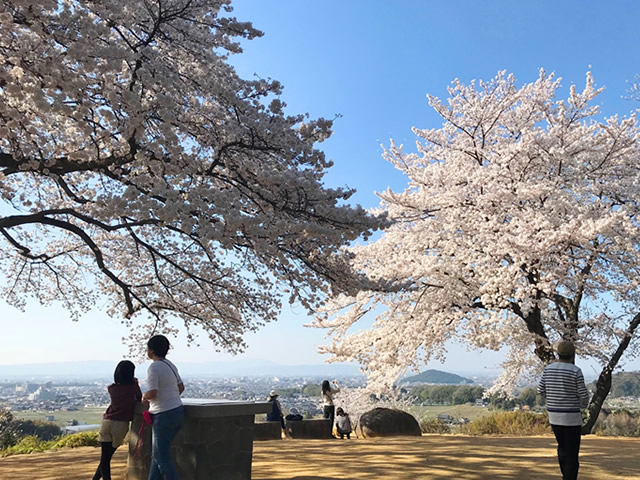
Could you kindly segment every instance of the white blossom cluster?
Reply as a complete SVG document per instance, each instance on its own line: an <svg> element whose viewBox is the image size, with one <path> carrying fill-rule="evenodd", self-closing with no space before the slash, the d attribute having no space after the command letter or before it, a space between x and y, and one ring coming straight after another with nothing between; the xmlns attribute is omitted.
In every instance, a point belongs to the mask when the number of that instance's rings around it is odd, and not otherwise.
<svg viewBox="0 0 640 480"><path fill-rule="evenodd" d="M383 156L408 177L409 184L404 192L383 191L380 211L388 213L391 224L377 241L349 248L353 267L369 280L356 295L335 294L316 318L315 326L327 328L332 341L320 350L333 354L332 361L360 361L365 367L373 390L386 391L407 367L417 368L427 360L446 358L446 341L457 340L472 349L510 349L496 387L509 390L522 375L554 359L553 344L563 338L575 341L579 356L596 358L605 368L614 369L622 353L635 354L635 345L626 346L640 320L640 217L640 132L635 115L601 119L594 100L602 89L595 88L589 72L582 92L571 86L566 99L558 98L560 80L542 71L535 82L518 87L513 76L502 72L489 82L452 83L447 102L429 96L429 103L444 120L441 129L412 130L418 136L417 153L408 153L392 142Z"/></svg>
<svg viewBox="0 0 640 480"><path fill-rule="evenodd" d="M334 254L343 246L376 228L378 220L360 208L345 204L353 190L324 188L322 178L331 163L315 145L331 135L332 121L284 114L280 83L270 80L243 81L227 62L228 55L241 51L237 38L251 39L262 33L230 16L230 0L39 0L1 0L0 7L0 175L2 253L0 259L6 289L4 298L21 307L29 295L45 303L61 300L74 314L93 307L98 297L109 298L108 314L123 317L129 325L139 312L149 328L165 332L179 327L170 320L179 318L191 341L195 332L203 329L217 347L234 352L243 348L242 334L276 318L283 290L288 289L290 301L312 308L330 285L347 278L347 264Z"/></svg>

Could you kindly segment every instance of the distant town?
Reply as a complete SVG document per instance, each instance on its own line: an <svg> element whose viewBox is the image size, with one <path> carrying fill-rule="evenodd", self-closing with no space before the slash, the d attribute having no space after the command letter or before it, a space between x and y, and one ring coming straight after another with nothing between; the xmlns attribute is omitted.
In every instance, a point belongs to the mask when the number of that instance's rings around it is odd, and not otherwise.
<svg viewBox="0 0 640 480"><path fill-rule="evenodd" d="M106 408L110 402L107 387L112 381L108 378L60 378L38 382L37 380L23 381L19 379L0 379L0 406L11 409L18 417L27 415L33 419L61 424L60 414L64 412L64 418L74 417L68 412L78 412L95 409L95 422L101 417L102 408ZM185 377L185 398L211 399L231 401L264 401L272 389L279 391L285 411L295 407L305 417L313 417L321 414L320 398L320 384L324 378L312 376L288 377L252 377L248 376L207 378ZM364 385L365 379L361 376L341 378L341 384L350 387L359 387ZM86 424L86 416L78 414L78 418L71 418L62 423L70 425ZM36 411L40 415L33 416Z"/></svg>

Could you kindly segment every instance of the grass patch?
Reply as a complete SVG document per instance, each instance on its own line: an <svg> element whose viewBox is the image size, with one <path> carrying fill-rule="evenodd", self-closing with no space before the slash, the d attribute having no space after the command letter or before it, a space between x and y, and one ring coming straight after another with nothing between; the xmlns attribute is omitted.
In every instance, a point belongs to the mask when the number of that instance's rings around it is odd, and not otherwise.
<svg viewBox="0 0 640 480"><path fill-rule="evenodd" d="M449 425L446 424L442 421L435 418L424 418L419 422L420 428L422 433L439 434L447 434L451 433L451 429Z"/></svg>
<svg viewBox="0 0 640 480"><path fill-rule="evenodd" d="M485 416L490 413L487 408L477 407L471 404L465 404L461 405L453 405L416 406L411 406L407 411L417 418L436 417L440 414L447 414L457 419L462 418L466 418L472 421Z"/></svg>
<svg viewBox="0 0 640 480"><path fill-rule="evenodd" d="M526 411L497 411L477 419L466 425L461 425L459 432L472 435L515 435L519 436L536 435L551 433L547 414L537 414Z"/></svg>
<svg viewBox="0 0 640 480"><path fill-rule="evenodd" d="M98 441L98 436L97 432L81 432L74 434L58 437L52 440L45 441L33 435L24 437L15 445L0 451L0 457L4 457L19 454L27 454L35 452L39 452L63 448L74 448L86 446L91 446L96 447L100 445Z"/></svg>

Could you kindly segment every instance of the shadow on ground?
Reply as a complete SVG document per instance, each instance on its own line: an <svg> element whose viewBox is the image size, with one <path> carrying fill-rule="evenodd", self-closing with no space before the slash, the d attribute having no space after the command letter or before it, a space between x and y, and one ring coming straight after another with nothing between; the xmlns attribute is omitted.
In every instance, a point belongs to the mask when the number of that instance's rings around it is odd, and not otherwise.
<svg viewBox="0 0 640 480"><path fill-rule="evenodd" d="M291 480L332 480L336 477L307 476L295 476L297 477L292 477Z"/></svg>
<svg viewBox="0 0 640 480"><path fill-rule="evenodd" d="M367 480L371 479L408 480L432 479L489 480L543 480L560 477L556 457L555 441L552 436L528 437L480 437L427 435L420 438L411 437L359 440L291 440L255 442L252 480ZM0 479L23 480L86 480L94 473L99 457L99 448L82 448L0 458ZM640 439L608 438L589 436L582 439L580 480L640 480ZM124 479L126 452L123 447L115 453L112 478Z"/></svg>

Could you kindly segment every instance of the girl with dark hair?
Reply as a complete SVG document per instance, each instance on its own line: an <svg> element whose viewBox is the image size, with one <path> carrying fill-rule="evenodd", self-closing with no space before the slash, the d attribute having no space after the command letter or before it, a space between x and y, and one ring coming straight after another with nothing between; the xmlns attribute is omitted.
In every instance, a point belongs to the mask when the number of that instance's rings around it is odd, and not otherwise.
<svg viewBox="0 0 640 480"><path fill-rule="evenodd" d="M328 380L324 380L322 384L323 413L323 417L326 419L330 419L332 424L332 430L335 416L335 408L333 400L333 395L340 391L337 381L332 381L336 388L332 388Z"/></svg>
<svg viewBox="0 0 640 480"><path fill-rule="evenodd" d="M129 428L129 422L133 419L135 404L141 400L142 394L137 380L134 375L135 367L131 361L123 360L117 366L114 373L114 383L108 387L111 402L103 417L98 437L101 444L101 456L99 465L92 480L111 480L110 467L110 461L115 451L122 443Z"/></svg>
<svg viewBox="0 0 640 480"><path fill-rule="evenodd" d="M148 480L178 480L178 473L170 454L171 443L183 424L184 420L184 410L180 396L184 390L184 385L177 368L174 364L165 358L170 346L169 341L164 335L155 335L148 340L147 347L147 356L153 361L148 370L147 385L148 389L143 396L143 401L149 402L149 411L152 417L152 457Z"/></svg>
<svg viewBox="0 0 640 480"><path fill-rule="evenodd" d="M350 439L350 435L352 431L352 428L349 415L339 406L336 410L336 431L342 440L346 434L347 439Z"/></svg>

